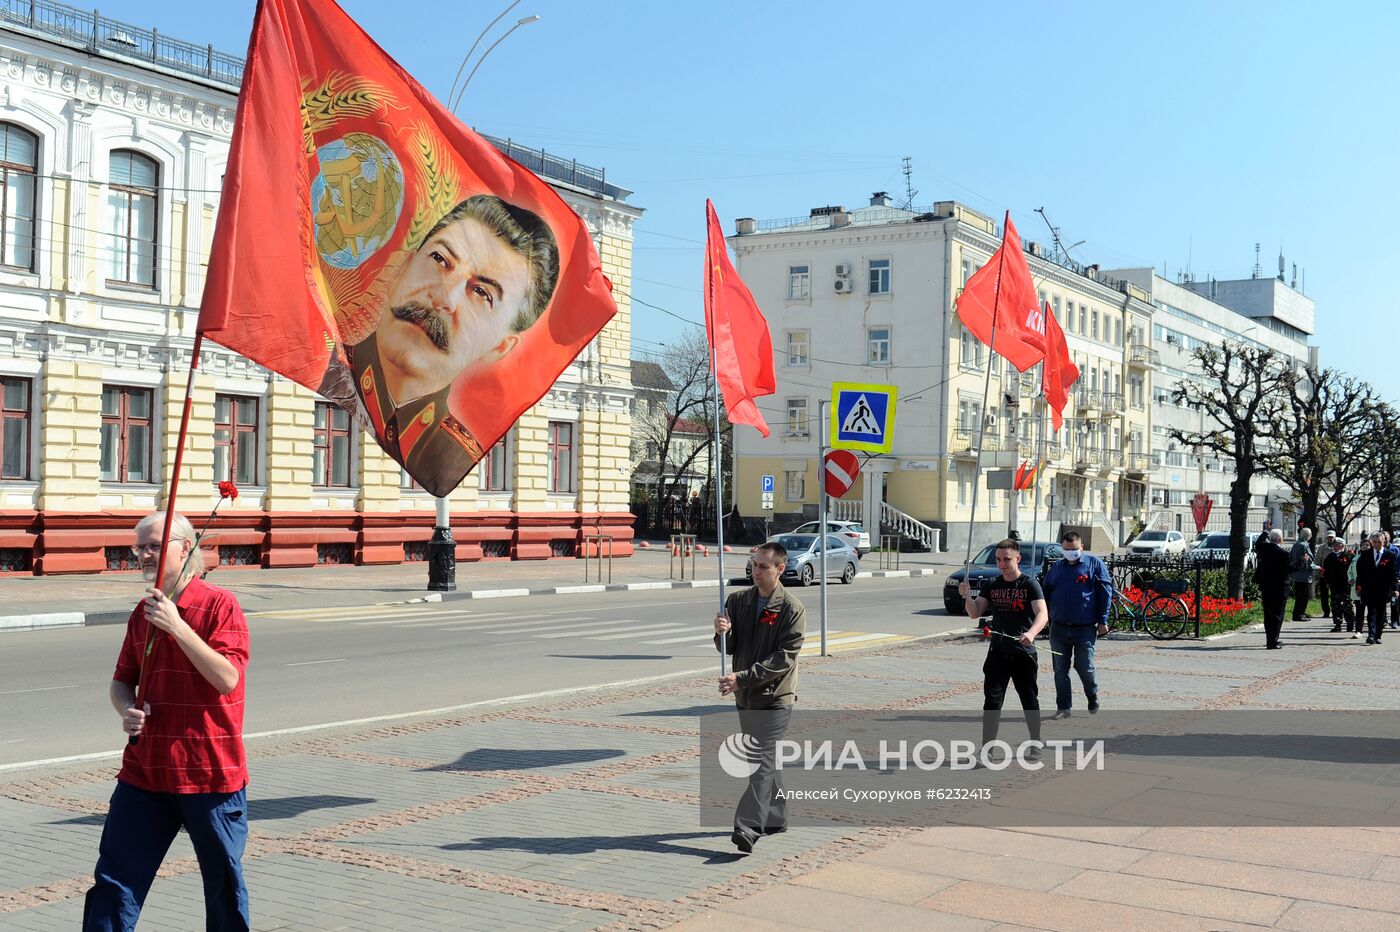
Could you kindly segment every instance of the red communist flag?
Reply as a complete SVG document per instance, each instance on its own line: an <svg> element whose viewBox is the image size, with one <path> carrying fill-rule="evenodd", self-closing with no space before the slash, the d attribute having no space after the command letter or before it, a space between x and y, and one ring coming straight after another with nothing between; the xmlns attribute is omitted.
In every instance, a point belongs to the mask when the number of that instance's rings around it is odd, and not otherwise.
<svg viewBox="0 0 1400 932"><path fill-rule="evenodd" d="M712 204L707 198L707 224L705 312L708 337L715 363L717 377L730 422L750 424L768 438L770 431L754 400L758 397L773 394L776 389L771 341L768 325L751 294L738 275L729 257L725 240Z"/></svg>
<svg viewBox="0 0 1400 932"><path fill-rule="evenodd" d="M1063 411L1068 401L1070 389L1080 375L1079 369L1072 360L1063 331L1047 302L1044 308L1047 347L1042 372L1042 391L1051 410L1054 429L1059 432L1063 425Z"/></svg>
<svg viewBox="0 0 1400 932"><path fill-rule="evenodd" d="M447 495L617 312L586 225L550 186L464 126L384 52L331 0L260 0L251 38L199 323L207 337L337 402L364 425L417 482L434 495Z"/></svg>
<svg viewBox="0 0 1400 932"><path fill-rule="evenodd" d="M1007 211L1005 219L1003 243L991 259L969 279L956 303L958 316L966 328L980 341L1008 360L1020 371L1025 372L1045 357L1044 325L1035 288L1019 237Z"/></svg>

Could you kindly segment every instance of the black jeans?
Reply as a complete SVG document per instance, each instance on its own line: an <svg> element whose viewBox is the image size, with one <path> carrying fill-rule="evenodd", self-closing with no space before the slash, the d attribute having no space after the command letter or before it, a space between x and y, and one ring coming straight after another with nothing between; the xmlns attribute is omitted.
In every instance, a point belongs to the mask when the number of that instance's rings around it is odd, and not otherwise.
<svg viewBox="0 0 1400 932"><path fill-rule="evenodd" d="M750 776L748 786L737 806L734 825L736 829L752 838L779 829L786 828L787 818L786 799L781 796L783 789L781 773L776 767L776 742L781 739L789 727L792 711L791 706L777 706L759 710L738 710L742 732L756 741L760 750L759 768Z"/></svg>
<svg viewBox="0 0 1400 932"><path fill-rule="evenodd" d="M1040 718L1037 680L1038 658L1020 651L1001 651L993 648L989 650L983 669L984 683L983 745L995 738L999 727L1000 715L1008 683L1013 683L1025 714L1031 740L1040 741Z"/></svg>
<svg viewBox="0 0 1400 932"><path fill-rule="evenodd" d="M1331 617L1333 613L1331 602L1331 586L1324 580L1319 580L1318 593L1321 611L1324 617Z"/></svg>
<svg viewBox="0 0 1400 932"><path fill-rule="evenodd" d="M1287 591L1280 588L1273 592L1261 591L1261 601L1263 606L1264 622L1266 637L1266 645L1273 645L1279 643L1287 600Z"/></svg>
<svg viewBox="0 0 1400 932"><path fill-rule="evenodd" d="M1292 588L1295 602L1292 613L1292 620L1297 621L1305 620L1312 595L1312 582L1292 582Z"/></svg>

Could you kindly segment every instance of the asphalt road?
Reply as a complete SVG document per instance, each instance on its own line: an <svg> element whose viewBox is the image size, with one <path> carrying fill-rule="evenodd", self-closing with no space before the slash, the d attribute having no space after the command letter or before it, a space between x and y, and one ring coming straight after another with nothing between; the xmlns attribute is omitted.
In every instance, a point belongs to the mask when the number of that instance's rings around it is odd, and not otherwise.
<svg viewBox="0 0 1400 932"><path fill-rule="evenodd" d="M248 672L246 734L317 726L646 678L719 667L711 639L718 589L596 593L256 614L250 617L253 657ZM124 626L0 632L0 766L120 750L123 738L106 695ZM851 586L829 586L828 646L832 651L861 649L968 627L966 620L948 616L942 608L940 576L911 579L861 579ZM814 652L819 642L818 589L795 590L808 609L808 649Z"/></svg>

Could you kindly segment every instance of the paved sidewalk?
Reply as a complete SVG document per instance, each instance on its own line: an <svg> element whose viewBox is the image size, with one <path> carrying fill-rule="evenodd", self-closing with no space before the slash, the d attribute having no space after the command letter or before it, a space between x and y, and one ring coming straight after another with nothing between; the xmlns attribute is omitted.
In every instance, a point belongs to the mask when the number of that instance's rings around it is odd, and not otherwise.
<svg viewBox="0 0 1400 932"><path fill-rule="evenodd" d="M428 564L411 563L388 566L324 566L285 569L215 568L208 580L236 593L247 612L366 605L426 599L441 600L586 591L599 588L598 564L577 559L554 559L545 561L496 560L457 564L455 592L438 593L427 590ZM48 616L48 624L124 623L142 588L139 574L133 571L86 575L0 577L0 633L7 627L30 627L24 620L32 615ZM718 560L713 554L687 562L682 580L679 558L673 560L664 543L653 543L652 547L612 561L611 588L660 588L718 584ZM949 573L957 562L951 554L900 554L900 575ZM724 556L726 576L742 580L747 546ZM884 576L877 553L862 560L862 572Z"/></svg>
<svg viewBox="0 0 1400 932"><path fill-rule="evenodd" d="M710 677L687 677L419 720L250 742L252 835L246 862L256 930L422 929L846 929L857 927L968 929L1395 929L1400 915L1400 829L1310 828L1275 802L1240 827L1150 828L1133 814L1189 797L1192 783L1171 761L1088 798L1075 828L1040 828L1032 796L1023 799L1024 826L992 828L987 805L952 809L939 827L802 827L761 841L753 856L737 857L724 832L699 827L696 714L719 708ZM1205 642L1106 641L1098 662L1105 709L1400 709L1400 656L1396 646L1366 647L1311 622L1286 626L1284 651L1265 651L1258 634ZM8 773L0 781L0 927L24 930L70 929L78 925L114 769L105 766ZM983 642L926 641L803 661L801 690L804 707L897 711L978 709ZM189 930L202 920L202 886L188 841L179 838L148 901L142 930ZM1324 774L1315 797L1345 806L1344 782ZM1240 788L1246 798L1270 792L1253 778ZM1052 690L1043 662L1041 689Z"/></svg>

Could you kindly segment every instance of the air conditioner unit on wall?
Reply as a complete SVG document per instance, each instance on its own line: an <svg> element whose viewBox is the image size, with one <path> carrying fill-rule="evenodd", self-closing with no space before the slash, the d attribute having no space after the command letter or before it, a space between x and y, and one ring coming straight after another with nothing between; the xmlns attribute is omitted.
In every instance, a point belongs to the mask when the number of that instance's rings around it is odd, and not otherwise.
<svg viewBox="0 0 1400 932"><path fill-rule="evenodd" d="M837 278L834 284L834 289L836 293L844 294L848 294L852 292L853 288L851 281L847 278Z"/></svg>
<svg viewBox="0 0 1400 932"><path fill-rule="evenodd" d="M836 276L841 277L848 277L851 273L851 268L849 264L844 263L836 264L835 271Z"/></svg>

